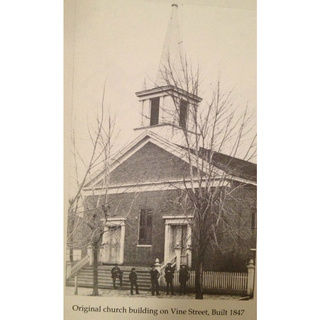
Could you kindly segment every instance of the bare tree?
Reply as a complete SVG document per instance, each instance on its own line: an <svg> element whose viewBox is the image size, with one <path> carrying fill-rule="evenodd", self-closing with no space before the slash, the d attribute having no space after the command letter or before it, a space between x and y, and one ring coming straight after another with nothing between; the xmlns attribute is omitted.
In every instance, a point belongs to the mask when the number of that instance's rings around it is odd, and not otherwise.
<svg viewBox="0 0 320 320"><path fill-rule="evenodd" d="M70 251L70 261L73 261L73 248L79 248L87 250L90 246L93 256L93 288L92 295L96 296L99 294L98 289L98 271L100 250L104 247L103 238L112 229L113 225L108 219L111 215L115 216L118 214L117 209L120 204L116 197L111 198L109 194L110 180L110 169L115 160L112 155L116 138L115 119L108 114L106 115L104 109L106 89L104 85L101 103L95 121L95 130L88 129L88 136L91 142L91 150L87 155L88 161L83 157L78 150L76 143L75 134L72 135L72 148L77 188L74 192L75 196L69 200L68 217L68 231L67 244ZM131 214L133 204L137 197L135 192L132 197L132 201L129 208L126 212L127 217ZM96 196L94 183L101 182L98 187L104 191ZM123 191L133 193L129 186ZM128 224L128 227L135 227Z"/></svg>
<svg viewBox="0 0 320 320"><path fill-rule="evenodd" d="M246 177L240 178L235 171L235 164L237 160L237 166L246 166L250 160L254 159L256 154L256 135L252 135L254 125L250 125L250 117L246 106L240 116L236 113L232 99L232 91L224 91L219 80L215 84L208 101L202 101L201 106L195 103L195 97L199 96L200 86L200 74L199 67L193 68L188 59L180 55L180 61L171 61L169 56L165 64L161 66L161 84L172 89L169 91L175 107L164 111L169 113L175 125L179 124L183 132L183 147L185 151L185 157L189 165L189 172L184 178L184 185L180 193L186 200L181 202L187 215L192 214L192 253L195 265L195 275L196 299L203 299L203 268L206 252L209 247L221 251L226 250L221 239L224 234L228 234L229 239L235 243L248 236L243 229L239 228L241 217L237 209L242 199L237 196L237 192L246 185ZM181 122L181 107L183 103L187 106L187 118Z"/></svg>
<svg viewBox="0 0 320 320"><path fill-rule="evenodd" d="M87 155L88 159L86 162L77 148L75 134L72 134L72 144L76 182L76 189L73 197L69 200L68 217L68 233L67 244L70 249L70 260L73 261L73 248L86 248L90 245L93 251L93 290L92 295L98 295L98 260L101 243L107 221L108 209L109 206L107 196L109 181L109 170L111 159L112 140L115 128L114 121L110 115L105 116L104 106L106 89L104 85L101 103L99 109L96 119L96 126L93 131L88 128L88 133L91 143L91 150ZM85 187L96 175L99 169L104 175L105 194L99 197L95 204L91 207L86 204L84 200L83 193ZM80 178L79 170L82 173ZM82 170L78 169L80 165Z"/></svg>

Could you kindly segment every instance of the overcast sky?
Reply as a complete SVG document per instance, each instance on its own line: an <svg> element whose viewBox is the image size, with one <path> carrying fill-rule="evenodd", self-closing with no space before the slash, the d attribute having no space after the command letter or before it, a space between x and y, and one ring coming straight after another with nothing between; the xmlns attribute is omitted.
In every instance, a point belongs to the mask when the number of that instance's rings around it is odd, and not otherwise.
<svg viewBox="0 0 320 320"><path fill-rule="evenodd" d="M91 126L101 99L103 85L106 78L107 84L106 106L117 116L117 127L120 132L117 140L119 147L133 139L133 129L139 125L139 106L135 93L143 88L144 78L154 79L158 68L162 49L173 1L163 0L152 1L138 0L119 0L115 1L97 0L76 0L67 0L66 5L65 41L66 57L65 61L66 75L66 95L65 106L72 114L66 113L66 120L72 119L72 126L75 131L83 153L88 142L87 125ZM189 1L176 1L179 5L180 27L182 34L185 51L193 62L200 65L202 79L204 84L203 91L213 82L220 78L225 87L233 88L235 102L241 109L247 102L254 113L256 106L256 20L255 1L217 0L191 0Z"/></svg>

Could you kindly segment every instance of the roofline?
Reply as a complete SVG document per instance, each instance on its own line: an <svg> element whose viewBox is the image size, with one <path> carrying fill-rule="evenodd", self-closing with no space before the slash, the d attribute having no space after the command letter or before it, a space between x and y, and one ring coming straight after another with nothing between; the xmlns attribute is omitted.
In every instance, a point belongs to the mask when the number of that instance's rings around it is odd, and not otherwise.
<svg viewBox="0 0 320 320"><path fill-rule="evenodd" d="M110 173L115 169L135 152L137 151L150 141L159 146L163 148L168 152L173 154L179 158L183 161L189 163L185 156L185 149L165 139L151 131L146 130L130 143L127 145L112 157L112 162L110 168ZM242 178L229 174L227 174L224 170L214 166L216 169L215 171L219 174L226 174L226 178L235 181L248 184L257 185L256 181L248 179ZM93 186L96 184L96 180L100 177L104 170L102 170L92 179L86 184L85 188L90 188L90 185ZM209 169L210 171L210 165L207 161L203 159L204 163L204 167L203 169L204 173ZM132 153L129 151L134 148L140 141L141 143L137 149ZM196 163L196 156L191 154L191 159L192 163ZM142 142L146 137L146 142Z"/></svg>
<svg viewBox="0 0 320 320"><path fill-rule="evenodd" d="M182 95L187 96L191 99L198 103L202 101L202 100L203 99L198 96L188 92L185 90L172 85L164 85L166 86L161 86L150 89L148 89L136 92L135 93L137 97L143 97L147 96L151 94L157 93L161 93L171 91L175 92Z"/></svg>
<svg viewBox="0 0 320 320"><path fill-rule="evenodd" d="M136 130L145 130L149 128L151 129L154 128L166 126L169 126L186 131L187 133L191 133L200 136L200 133L192 132L194 131L184 129L173 123L165 122L154 125L150 126L150 125L142 127L137 127L132 130L138 131Z"/></svg>

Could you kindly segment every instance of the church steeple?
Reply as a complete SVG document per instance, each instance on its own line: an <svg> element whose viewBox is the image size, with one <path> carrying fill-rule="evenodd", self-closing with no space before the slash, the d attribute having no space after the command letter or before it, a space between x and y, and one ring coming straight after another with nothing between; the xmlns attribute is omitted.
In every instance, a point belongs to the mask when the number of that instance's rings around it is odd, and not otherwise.
<svg viewBox="0 0 320 320"><path fill-rule="evenodd" d="M183 46L183 42L182 38L179 24L179 20L178 5L176 4L172 4L172 9L171 14L168 25L164 42L159 66L155 80L156 85L160 86L161 85L166 85L168 81L163 79L164 78L163 74L164 70L169 64L175 68L175 70L179 68L184 55Z"/></svg>
<svg viewBox="0 0 320 320"><path fill-rule="evenodd" d="M172 4L172 10L160 60L159 68L155 80L155 87L136 92L136 95L139 99L141 107L141 121L140 126L134 130L151 130L167 139L179 144L183 144L185 131L194 136L194 129L188 119L189 109L196 107L201 102L201 98L182 89L177 86L169 79L165 77L165 71L168 63L178 77L179 71L183 57L183 44L179 26L178 15L178 4Z"/></svg>

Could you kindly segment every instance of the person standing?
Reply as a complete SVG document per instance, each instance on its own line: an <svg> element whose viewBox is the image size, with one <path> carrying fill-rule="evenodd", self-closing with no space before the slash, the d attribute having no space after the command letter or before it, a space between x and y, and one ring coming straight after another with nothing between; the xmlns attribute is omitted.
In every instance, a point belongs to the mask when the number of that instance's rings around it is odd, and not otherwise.
<svg viewBox="0 0 320 320"><path fill-rule="evenodd" d="M159 295L159 284L158 280L160 276L160 274L157 269L156 271L155 265L152 265L150 273L151 279L151 292L154 297L154 294Z"/></svg>
<svg viewBox="0 0 320 320"><path fill-rule="evenodd" d="M170 287L171 295L174 295L173 285L174 273L174 267L172 267L171 263L167 263L165 270L165 278L167 286L166 287L166 292L167 296L169 293L169 289Z"/></svg>
<svg viewBox="0 0 320 320"><path fill-rule="evenodd" d="M133 289L135 286L136 294L139 294L137 280L137 273L135 272L135 268L132 268L130 274L129 273L130 286L131 284L130 291L131 295L133 295Z"/></svg>
<svg viewBox="0 0 320 320"><path fill-rule="evenodd" d="M179 276L180 290L180 295L185 294L186 294L186 284L190 277L188 269L186 265L181 265L181 268L179 272Z"/></svg>
<svg viewBox="0 0 320 320"><path fill-rule="evenodd" d="M120 283L120 287L122 287L122 272L118 266L118 264L114 264L116 265L111 269L111 274L113 282L113 288L116 289L116 279L118 278Z"/></svg>

